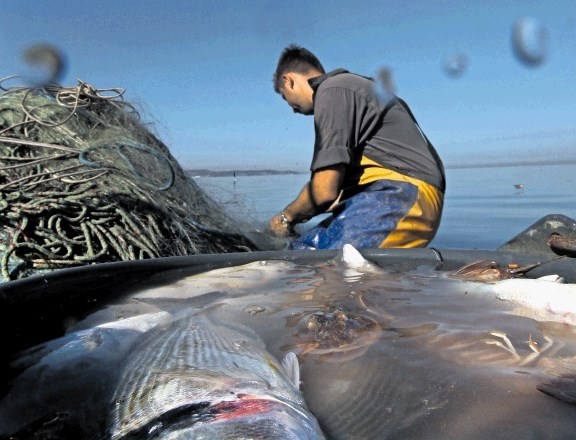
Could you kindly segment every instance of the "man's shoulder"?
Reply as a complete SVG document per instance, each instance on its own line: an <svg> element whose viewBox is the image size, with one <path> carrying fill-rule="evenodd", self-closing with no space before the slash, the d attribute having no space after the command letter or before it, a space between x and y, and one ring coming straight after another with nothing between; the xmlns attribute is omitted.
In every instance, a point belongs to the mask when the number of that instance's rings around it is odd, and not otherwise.
<svg viewBox="0 0 576 440"><path fill-rule="evenodd" d="M355 89L356 88L369 86L373 82L369 78L356 74L349 72L343 72L336 75L331 76L325 79L320 86L322 88L335 87L339 87Z"/></svg>
<svg viewBox="0 0 576 440"><path fill-rule="evenodd" d="M368 78L352 73L347 72L332 76L323 81L318 90L318 95L326 97L330 96L336 99L340 96L346 95L355 96L355 99L370 99L373 94L373 82Z"/></svg>
<svg viewBox="0 0 576 440"><path fill-rule="evenodd" d="M331 71L320 76L309 79L309 83L315 93L332 89L349 90L354 92L362 90L368 91L372 89L373 81L371 78L364 77L360 75L352 73L344 69L340 68Z"/></svg>

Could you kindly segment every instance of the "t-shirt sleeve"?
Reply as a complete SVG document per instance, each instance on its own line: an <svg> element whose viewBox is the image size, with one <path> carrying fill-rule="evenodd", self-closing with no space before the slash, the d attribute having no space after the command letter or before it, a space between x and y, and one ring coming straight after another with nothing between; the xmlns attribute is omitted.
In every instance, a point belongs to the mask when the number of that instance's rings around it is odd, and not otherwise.
<svg viewBox="0 0 576 440"><path fill-rule="evenodd" d="M354 93L346 89L337 87L332 87L320 91L315 98L314 111L314 119L316 135L313 160L310 168L312 172L330 166L341 164L348 165L351 160L351 150L355 144L354 124L355 120L355 106Z"/></svg>

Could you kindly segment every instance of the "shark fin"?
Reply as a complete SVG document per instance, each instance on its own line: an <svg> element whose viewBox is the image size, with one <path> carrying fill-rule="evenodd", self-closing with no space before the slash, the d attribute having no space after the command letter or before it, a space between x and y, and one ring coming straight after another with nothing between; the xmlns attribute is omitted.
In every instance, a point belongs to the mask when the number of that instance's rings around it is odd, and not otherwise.
<svg viewBox="0 0 576 440"><path fill-rule="evenodd" d="M370 263L366 260L356 248L349 244L345 244L342 249L340 259L348 268L355 269L359 269L366 268L370 267Z"/></svg>

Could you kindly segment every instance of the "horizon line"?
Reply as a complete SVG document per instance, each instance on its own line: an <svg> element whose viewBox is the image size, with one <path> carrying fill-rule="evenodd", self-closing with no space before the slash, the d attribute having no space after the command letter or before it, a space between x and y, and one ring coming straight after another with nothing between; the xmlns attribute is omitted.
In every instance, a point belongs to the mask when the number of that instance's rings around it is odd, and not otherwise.
<svg viewBox="0 0 576 440"><path fill-rule="evenodd" d="M465 162L444 164L445 169L487 168L511 167L518 166L535 166L546 165L550 166L570 164L576 164L576 158L574 159L562 159L540 160L526 160L499 162L491 162L473 163ZM300 174L305 174L311 172L308 170L296 170L278 169L263 167L261 168L230 168L218 170L206 168L184 168L184 172L201 172L224 173L232 173L239 172L243 173L250 172L266 172Z"/></svg>

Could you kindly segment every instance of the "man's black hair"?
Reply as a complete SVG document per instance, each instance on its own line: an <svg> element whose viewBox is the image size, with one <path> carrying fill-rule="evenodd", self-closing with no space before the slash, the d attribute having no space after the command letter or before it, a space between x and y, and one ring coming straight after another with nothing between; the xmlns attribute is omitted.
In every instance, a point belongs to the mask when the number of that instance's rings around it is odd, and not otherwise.
<svg viewBox="0 0 576 440"><path fill-rule="evenodd" d="M292 72L302 74L306 74L313 70L317 70L323 74L326 73L322 65L316 56L308 50L295 44L291 44L283 50L280 56L276 70L273 77L274 89L278 94L282 85L282 77L285 73Z"/></svg>

